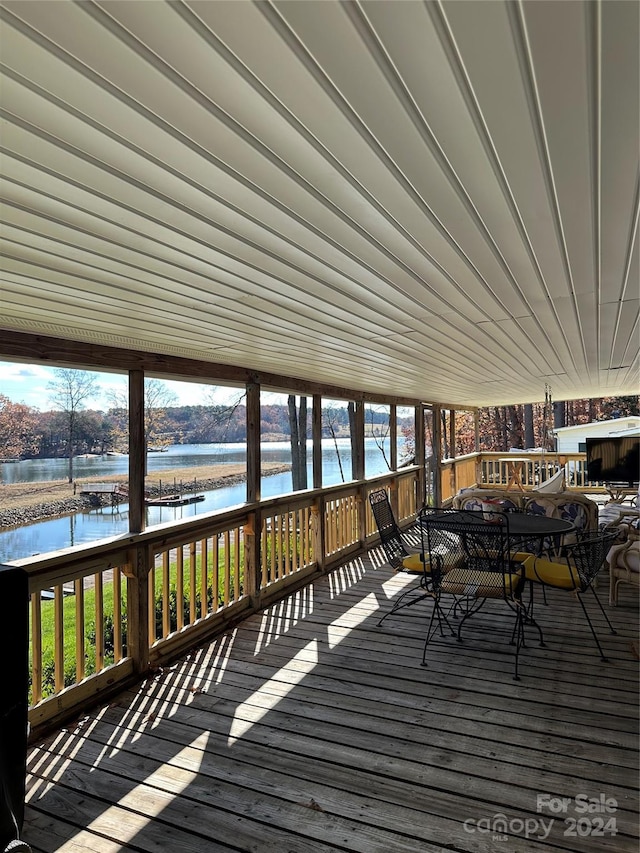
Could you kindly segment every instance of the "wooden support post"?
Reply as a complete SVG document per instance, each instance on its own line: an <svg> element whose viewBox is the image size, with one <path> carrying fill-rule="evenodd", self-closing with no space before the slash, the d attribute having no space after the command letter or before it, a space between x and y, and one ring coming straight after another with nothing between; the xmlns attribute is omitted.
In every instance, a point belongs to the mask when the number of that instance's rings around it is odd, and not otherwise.
<svg viewBox="0 0 640 853"><path fill-rule="evenodd" d="M325 555L325 537L324 520L325 516L324 505L324 501L322 497L318 497L311 507L311 520L313 551L314 558L317 564L319 572L323 572L326 560Z"/></svg>
<svg viewBox="0 0 640 853"><path fill-rule="evenodd" d="M150 551L144 547L130 549L128 562L123 568L123 572L127 579L127 656L132 657L134 670L138 675L142 675L149 669L149 601L148 580L150 568Z"/></svg>
<svg viewBox="0 0 640 853"><path fill-rule="evenodd" d="M321 443L322 437L322 396L318 394L313 394L312 421L312 446L313 489L317 489L322 488L322 447Z"/></svg>
<svg viewBox="0 0 640 853"><path fill-rule="evenodd" d="M261 579L260 552L260 540L261 518L260 511L251 512L248 520L243 529L245 570L244 575L244 593L250 597L255 608L259 606Z"/></svg>
<svg viewBox="0 0 640 853"><path fill-rule="evenodd" d="M145 525L144 485L146 452L144 418L144 374L142 370L135 369L129 371L129 533L139 533L143 532Z"/></svg>
<svg viewBox="0 0 640 853"><path fill-rule="evenodd" d="M353 424L353 433L351 437L352 451L352 476L354 480L359 481L363 480L365 476L365 407L363 399L355 402ZM366 540L366 521L364 501L366 497L366 488L362 486L357 490L355 511L356 515L355 524L356 528L355 532L362 547Z"/></svg>
<svg viewBox="0 0 640 853"><path fill-rule="evenodd" d="M354 434L351 438L353 458L352 461L352 475L354 480L360 480L364 478L365 474L364 443L364 427L365 423L364 414L364 402L361 400L355 402L354 417Z"/></svg>
<svg viewBox="0 0 640 853"><path fill-rule="evenodd" d="M397 434L397 408L395 404L391 404L390 407L389 417L390 423L390 466L393 471L398 470L398 457Z"/></svg>
<svg viewBox="0 0 640 853"><path fill-rule="evenodd" d="M247 396L246 416L247 422L247 502L253 503L261 500L261 464L260 441L260 385L256 382L248 382L246 386Z"/></svg>
<svg viewBox="0 0 640 853"><path fill-rule="evenodd" d="M480 454L480 434L479 413L479 409L474 409L474 449L476 454ZM482 483L482 464L481 459L478 455L475 465L475 482L477 486Z"/></svg>
<svg viewBox="0 0 640 853"><path fill-rule="evenodd" d="M456 456L456 439L455 416L455 409L450 409L449 414L449 444L450 456L454 461L450 469L450 486L451 494L455 494L457 490L456 485L456 479L457 473L455 460Z"/></svg>
<svg viewBox="0 0 640 853"><path fill-rule="evenodd" d="M426 473L425 466L426 462L425 443L425 423L424 406L421 404L415 407L415 462L419 467L416 494L416 509L418 509L426 503Z"/></svg>
<svg viewBox="0 0 640 853"><path fill-rule="evenodd" d="M449 412L449 444L450 456L453 460L456 456L456 438L455 415L455 409L451 409Z"/></svg>
<svg viewBox="0 0 640 853"><path fill-rule="evenodd" d="M433 407L433 440L434 462L435 471L434 476L434 506L441 506L442 500L441 475L442 471L442 442L441 419L441 407L436 404Z"/></svg>

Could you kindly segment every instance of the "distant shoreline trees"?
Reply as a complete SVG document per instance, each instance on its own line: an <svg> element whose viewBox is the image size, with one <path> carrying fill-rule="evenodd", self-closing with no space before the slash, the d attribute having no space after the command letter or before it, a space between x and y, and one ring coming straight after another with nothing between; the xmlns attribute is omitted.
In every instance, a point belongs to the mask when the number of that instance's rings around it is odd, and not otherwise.
<svg viewBox="0 0 640 853"><path fill-rule="evenodd" d="M479 411L480 450L503 452L513 448L527 449L537 447L552 451L555 447L552 430L565 426L573 426L640 414L640 396L621 396L608 398L565 401L549 405L550 401L537 403L483 408ZM475 429L473 413L456 411L455 437L456 456L473 452L475 445ZM450 456L450 440L448 419L443 416L442 423L443 439L446 447L445 456Z"/></svg>
<svg viewBox="0 0 640 853"><path fill-rule="evenodd" d="M169 399L164 399L155 414L153 436L148 438L152 445L163 446L174 444L242 443L246 441L246 406L239 402L232 406L222 405L172 406ZM69 413L54 410L45 412L16 403L0 393L0 459L33 458L67 458L69 445ZM544 433L544 403L534 403L528 408L521 405L480 409L480 449L502 451L516 447L541 446ZM76 407L73 426L74 454L103 454L109 451L127 452L127 414L121 400L118 404L104 411ZM612 397L598 400L567 401L564 405L564 425L575 425L617 416L640 414L639 397ZM285 404L264 404L261 408L261 434L264 440L291 441L291 408ZM330 405L323 414L323 438L350 438L351 431L349 407ZM456 455L474 451L475 431L473 413L456 412ZM388 432L389 415L387 406L367 412L365 427L367 436L384 437ZM398 419L398 432L407 447L415 448L413 437L414 425L412 416ZM450 441L447 418L443 418L443 434L448 448ZM307 426L307 434L311 434L310 407L304 415ZM298 415L298 445L304 431Z"/></svg>

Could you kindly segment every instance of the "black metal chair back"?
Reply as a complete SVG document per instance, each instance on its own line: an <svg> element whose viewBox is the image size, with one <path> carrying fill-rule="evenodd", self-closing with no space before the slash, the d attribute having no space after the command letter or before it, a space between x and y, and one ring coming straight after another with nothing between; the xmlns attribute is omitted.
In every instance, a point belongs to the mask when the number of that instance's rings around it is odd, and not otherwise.
<svg viewBox="0 0 640 853"><path fill-rule="evenodd" d="M403 540L401 531L397 524L385 489L372 491L369 495L369 499L373 515L375 520L386 557L390 565L396 570L403 569L403 559L410 554Z"/></svg>
<svg viewBox="0 0 640 853"><path fill-rule="evenodd" d="M569 564L574 567L574 580L579 581L578 588L582 592L590 587L605 561L607 554L617 537L616 531L602 531L582 535L575 544L567 546L567 557Z"/></svg>

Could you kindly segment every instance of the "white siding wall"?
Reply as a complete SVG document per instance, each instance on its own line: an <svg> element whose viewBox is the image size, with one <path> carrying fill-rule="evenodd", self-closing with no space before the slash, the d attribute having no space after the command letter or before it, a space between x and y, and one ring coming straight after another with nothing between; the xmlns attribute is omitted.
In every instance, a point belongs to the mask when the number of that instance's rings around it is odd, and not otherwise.
<svg viewBox="0 0 640 853"><path fill-rule="evenodd" d="M563 428L556 431L557 453L574 453L579 451L579 445L585 442L586 437L598 437L619 434L633 434L629 430L635 430L640 431L640 418L623 418L582 425L578 427Z"/></svg>

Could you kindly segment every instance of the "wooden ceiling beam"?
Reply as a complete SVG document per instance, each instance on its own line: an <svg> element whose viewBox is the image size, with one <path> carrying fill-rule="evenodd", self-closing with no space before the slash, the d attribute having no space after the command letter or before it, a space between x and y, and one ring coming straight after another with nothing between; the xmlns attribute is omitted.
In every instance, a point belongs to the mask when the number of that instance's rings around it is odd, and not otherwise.
<svg viewBox="0 0 640 853"><path fill-rule="evenodd" d="M403 397L390 397L368 390L364 391L302 380L293 377L258 371L247 368L206 361L200 361L158 353L132 350L9 330L0 330L0 359L74 369L99 370L122 373L132 370L143 370L145 374L180 381L187 381L225 385L244 385L248 382L255 382L265 389L308 396L318 394L325 398L367 402L379 404L413 407L424 401Z"/></svg>

